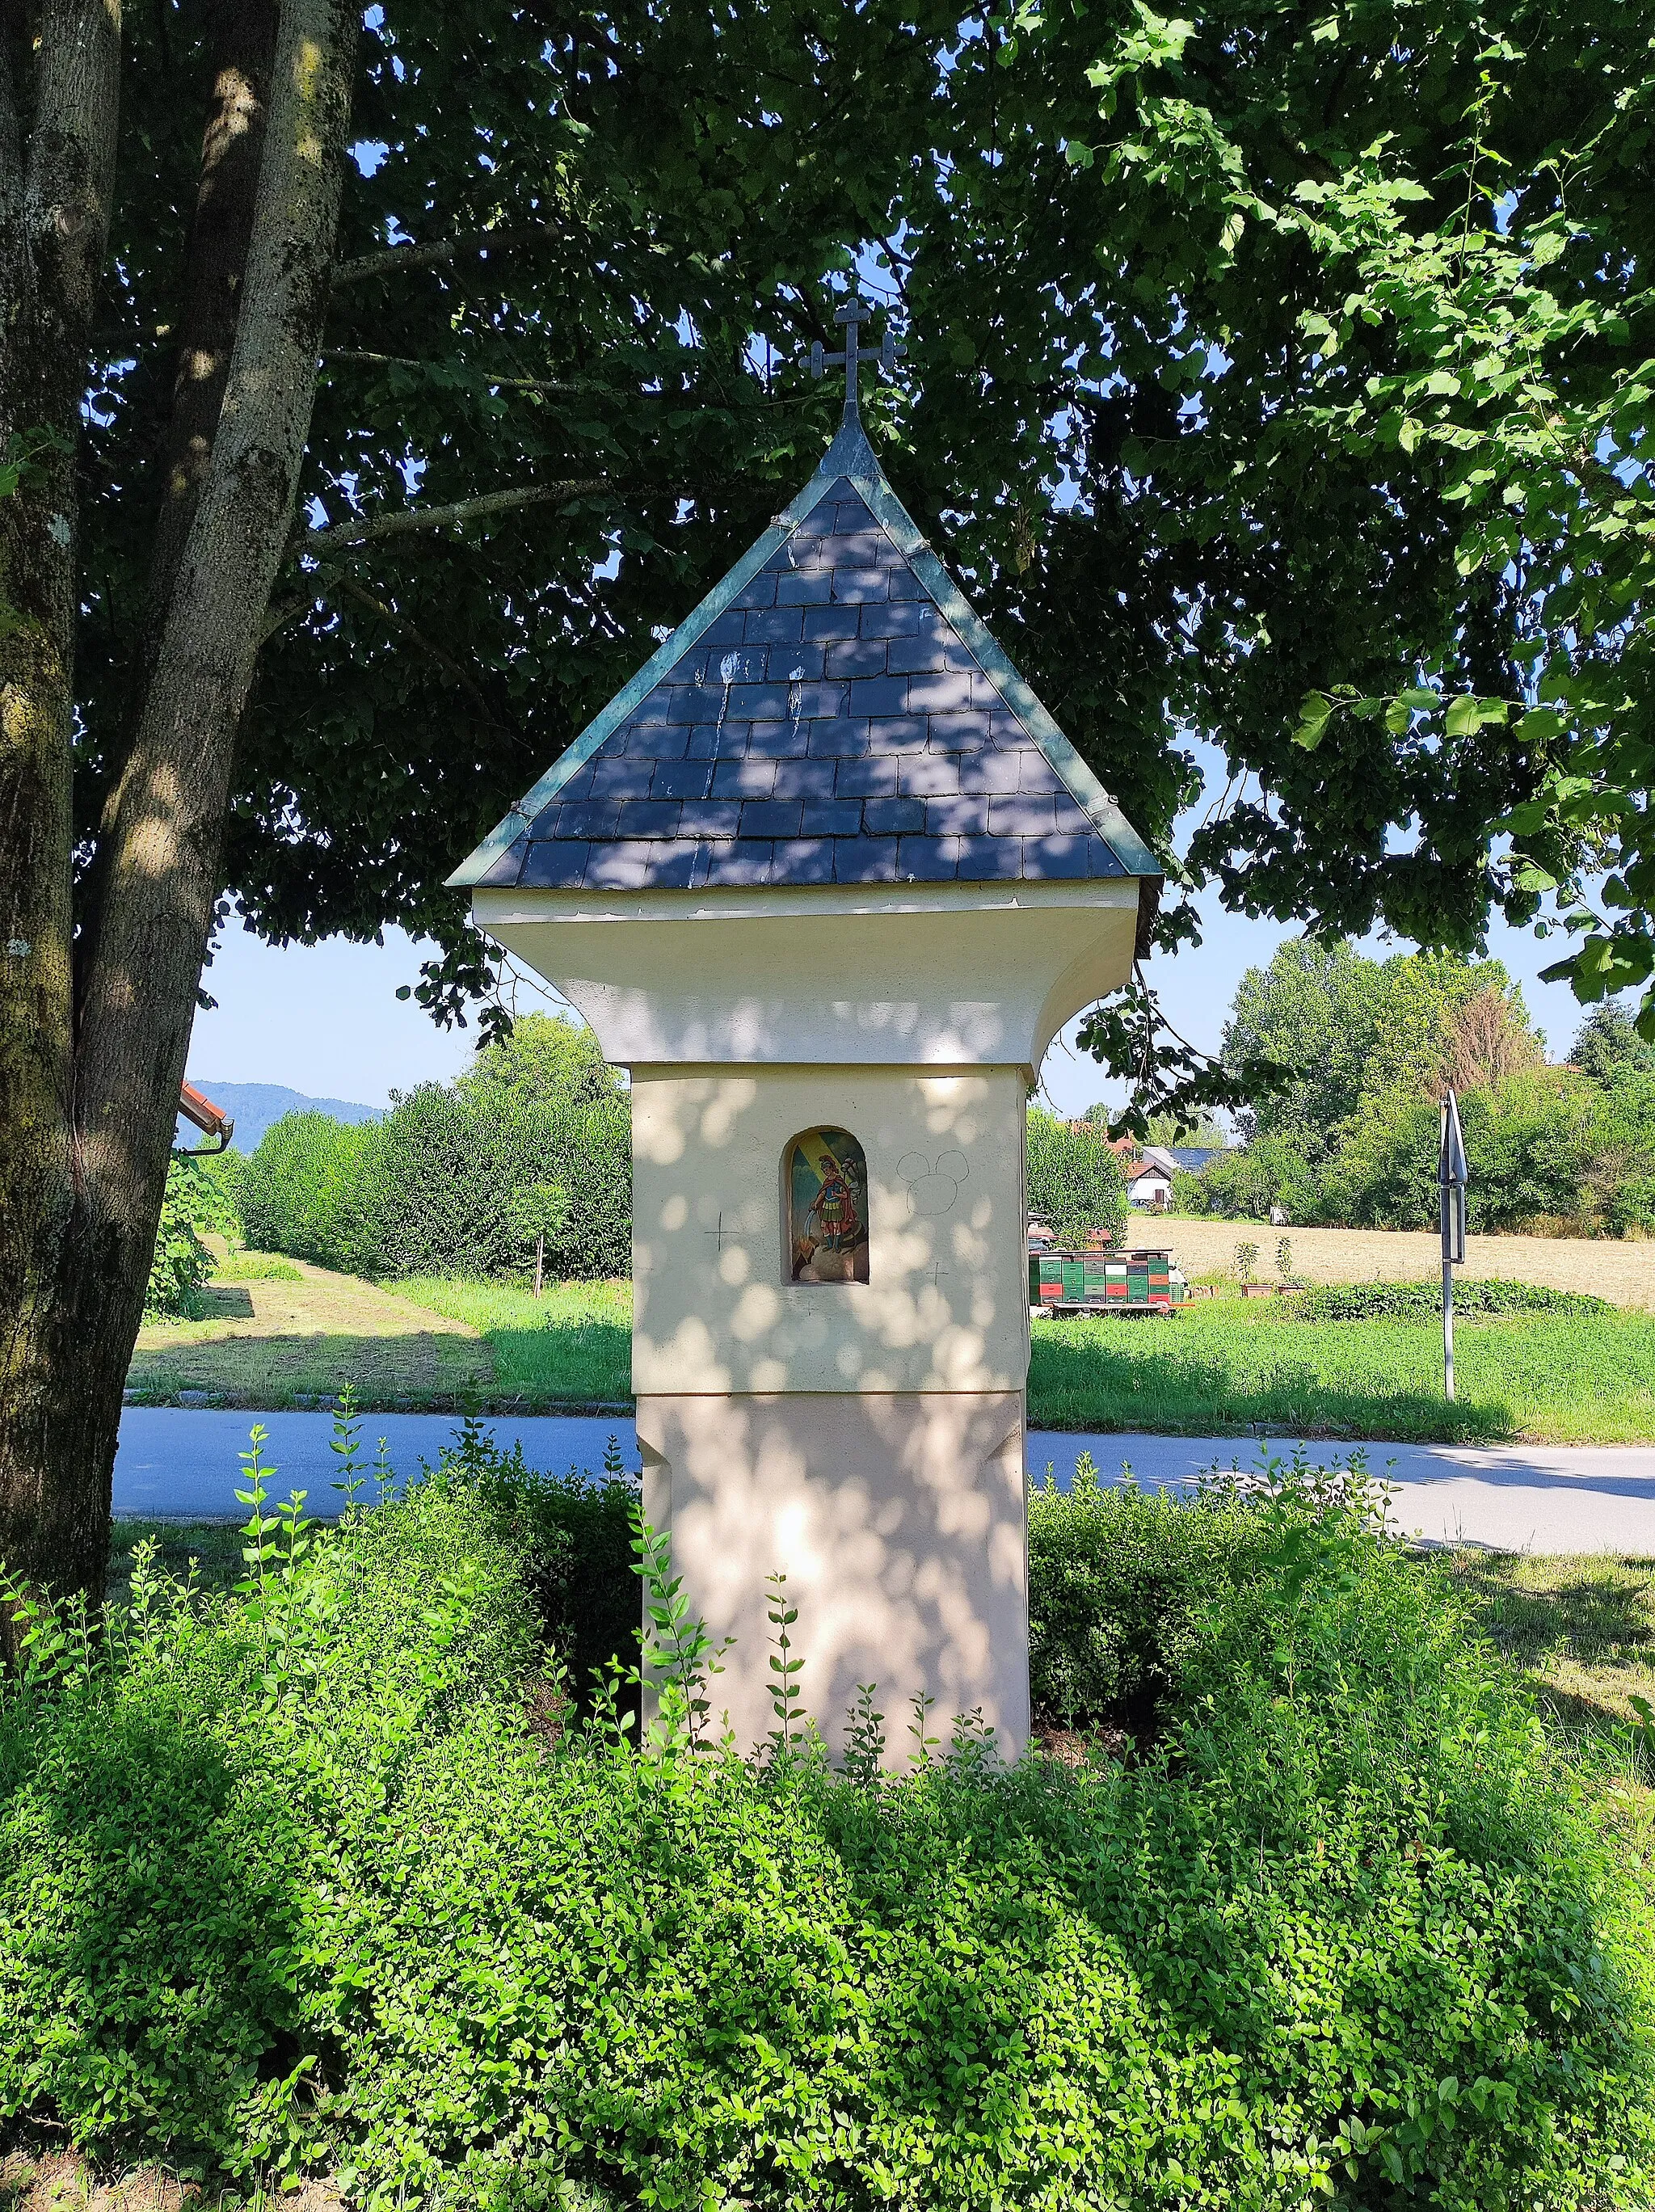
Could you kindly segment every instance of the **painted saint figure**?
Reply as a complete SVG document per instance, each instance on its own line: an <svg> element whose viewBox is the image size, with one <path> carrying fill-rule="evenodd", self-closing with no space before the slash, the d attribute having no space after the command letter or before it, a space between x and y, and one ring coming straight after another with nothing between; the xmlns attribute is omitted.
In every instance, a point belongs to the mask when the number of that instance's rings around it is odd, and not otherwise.
<svg viewBox="0 0 1655 2212"><path fill-rule="evenodd" d="M865 1203L867 1176L865 1159L857 1140L843 1129L826 1128L809 1132L792 1140L787 1170L791 1279L801 1283L867 1281L869 1253Z"/></svg>

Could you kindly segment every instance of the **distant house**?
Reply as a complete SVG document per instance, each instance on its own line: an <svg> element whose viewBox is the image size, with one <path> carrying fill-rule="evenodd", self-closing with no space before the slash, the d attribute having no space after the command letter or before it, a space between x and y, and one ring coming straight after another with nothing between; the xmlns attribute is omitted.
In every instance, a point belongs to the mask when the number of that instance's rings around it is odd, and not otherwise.
<svg viewBox="0 0 1655 2212"><path fill-rule="evenodd" d="M228 1147L234 1133L234 1122L225 1109L186 1080L180 1085L179 1119L216 1142L215 1151L221 1152ZM191 1146L191 1150L206 1150Z"/></svg>
<svg viewBox="0 0 1655 2212"><path fill-rule="evenodd" d="M1171 1201L1173 1169L1155 1155L1160 1148L1149 1148L1143 1156L1126 1164L1124 1169L1129 1205L1134 1207L1159 1212L1167 1210Z"/></svg>

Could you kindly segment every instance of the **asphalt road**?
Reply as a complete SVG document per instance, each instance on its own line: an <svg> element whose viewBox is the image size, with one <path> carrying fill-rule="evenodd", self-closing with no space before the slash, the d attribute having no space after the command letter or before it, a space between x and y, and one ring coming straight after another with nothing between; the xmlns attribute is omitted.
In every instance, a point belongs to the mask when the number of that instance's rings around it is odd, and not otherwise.
<svg viewBox="0 0 1655 2212"><path fill-rule="evenodd" d="M1376 1443L1364 1447L1370 1469L1398 1485L1396 1514L1403 1528L1429 1540L1545 1553L1597 1552L1655 1559L1655 1448L1456 1447ZM330 1416L323 1413L132 1407L124 1411L113 1486L117 1516L194 1518L239 1515L234 1494L241 1478L238 1461L256 1419L268 1429L272 1497L301 1488L314 1515L339 1510ZM1029 1475L1041 1480L1049 1464L1060 1486L1067 1487L1079 1452L1090 1451L1105 1480L1119 1480L1125 1467L1146 1486L1186 1486L1206 1468L1255 1465L1262 1446L1248 1439L1032 1431L1027 1440ZM607 1439L615 1436L629 1468L640 1464L630 1419L553 1416L489 1420L485 1425L506 1448L520 1438L530 1465L543 1469L599 1468ZM405 1413L365 1416L362 1429L370 1449L382 1435L399 1480L434 1460L456 1426L452 1416ZM1350 1447L1311 1446L1319 1461Z"/></svg>

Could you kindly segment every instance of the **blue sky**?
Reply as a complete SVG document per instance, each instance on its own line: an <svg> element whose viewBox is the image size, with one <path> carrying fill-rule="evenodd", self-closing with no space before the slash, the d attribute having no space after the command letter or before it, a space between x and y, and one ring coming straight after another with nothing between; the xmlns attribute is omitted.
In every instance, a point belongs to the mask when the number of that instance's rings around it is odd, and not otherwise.
<svg viewBox="0 0 1655 2212"><path fill-rule="evenodd" d="M472 1055L476 1031L438 1031L417 1005L395 998L397 985L416 981L422 951L400 932L388 932L383 948L330 940L313 947L271 948L233 925L205 981L220 1006L197 1015L189 1064L193 1080L282 1083L308 1094L381 1105L391 1090L459 1073ZM1236 985L1246 967L1265 962L1290 929L1224 914L1213 896L1204 945L1154 964L1172 1018L1192 1042L1215 1048ZM1581 1015L1566 986L1539 984L1537 971L1559 956L1560 942L1496 927L1489 947L1522 983L1530 1012L1546 1032L1552 1058L1564 1055ZM1071 1054L1060 1039L1048 1055L1042 1078L1046 1096L1060 1110L1075 1114L1111 1091L1094 1064ZM1395 948L1374 942L1369 948L1380 955Z"/></svg>

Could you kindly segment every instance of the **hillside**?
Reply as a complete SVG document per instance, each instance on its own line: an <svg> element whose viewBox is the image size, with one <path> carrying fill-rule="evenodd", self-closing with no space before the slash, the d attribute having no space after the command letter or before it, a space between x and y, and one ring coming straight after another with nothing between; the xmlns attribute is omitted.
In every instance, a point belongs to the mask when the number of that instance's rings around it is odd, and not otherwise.
<svg viewBox="0 0 1655 2212"><path fill-rule="evenodd" d="M318 1111L343 1122L355 1124L383 1119L387 1109L337 1099L312 1097L286 1086L270 1084L221 1082L209 1077L191 1075L190 1082L228 1114L234 1123L233 1149L252 1152L268 1127L290 1112ZM180 1121L179 1143L199 1144L199 1135Z"/></svg>

